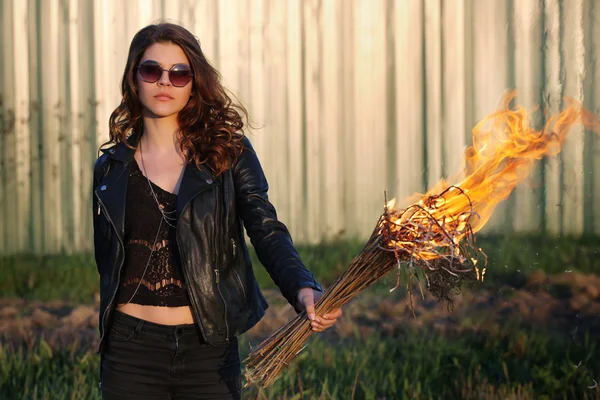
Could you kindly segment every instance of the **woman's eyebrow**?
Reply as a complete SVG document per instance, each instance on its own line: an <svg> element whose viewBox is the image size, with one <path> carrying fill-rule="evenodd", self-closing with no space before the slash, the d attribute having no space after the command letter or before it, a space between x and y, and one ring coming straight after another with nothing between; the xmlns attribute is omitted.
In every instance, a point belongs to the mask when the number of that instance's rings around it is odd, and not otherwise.
<svg viewBox="0 0 600 400"><path fill-rule="evenodd" d="M148 62L149 63L153 63L165 68L163 64L155 60L151 59L148 59L141 61L140 64ZM171 64L171 68L172 67L176 65L184 65L191 68L190 64L188 62L184 61L180 62L178 62Z"/></svg>
<svg viewBox="0 0 600 400"><path fill-rule="evenodd" d="M147 60L142 60L141 59L140 64L147 63L151 63L159 65L163 66L162 65L162 64L155 60L151 59L145 59Z"/></svg>

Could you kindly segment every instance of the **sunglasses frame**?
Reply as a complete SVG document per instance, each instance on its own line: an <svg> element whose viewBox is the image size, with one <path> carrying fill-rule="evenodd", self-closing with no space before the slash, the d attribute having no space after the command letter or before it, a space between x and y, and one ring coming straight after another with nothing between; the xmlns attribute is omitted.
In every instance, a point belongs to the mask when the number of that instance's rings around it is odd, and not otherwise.
<svg viewBox="0 0 600 400"><path fill-rule="evenodd" d="M164 69L160 64L156 62L152 62L144 61L144 63L139 64L136 68L140 75L140 77L144 82L151 83L155 83L159 81L162 77L163 72L166 71L168 72L168 77L171 84L175 87L184 87L188 85L193 79L194 74L189 66L185 64L179 63L180 64L175 64L169 69ZM171 78L171 72L175 67L183 65L189 68L189 81L183 85L179 86L174 84L173 80ZM161 69L161 73L157 79L153 81L148 80L144 78L139 70L145 65L156 67Z"/></svg>

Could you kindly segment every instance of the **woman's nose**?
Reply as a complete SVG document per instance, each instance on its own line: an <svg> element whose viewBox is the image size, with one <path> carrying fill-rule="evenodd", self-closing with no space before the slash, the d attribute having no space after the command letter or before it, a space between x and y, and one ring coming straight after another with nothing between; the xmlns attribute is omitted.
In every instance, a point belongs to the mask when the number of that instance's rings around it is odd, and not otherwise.
<svg viewBox="0 0 600 400"><path fill-rule="evenodd" d="M158 82L159 86L160 85L170 86L171 84L169 76L169 71L167 70L163 70L162 73L161 77Z"/></svg>

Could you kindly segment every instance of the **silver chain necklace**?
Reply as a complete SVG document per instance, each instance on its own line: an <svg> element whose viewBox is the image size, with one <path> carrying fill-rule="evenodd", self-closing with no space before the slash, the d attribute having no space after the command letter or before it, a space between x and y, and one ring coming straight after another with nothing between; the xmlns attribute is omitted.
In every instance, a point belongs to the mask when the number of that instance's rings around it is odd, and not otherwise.
<svg viewBox="0 0 600 400"><path fill-rule="evenodd" d="M176 227L175 225L176 217L172 215L177 212L175 210L169 211L165 211L163 206L158 200L151 183L147 176L147 172L145 167L142 149L141 144L141 138L140 140L140 156L141 158L143 171L149 186L151 193L164 220L167 224L174 228Z"/></svg>
<svg viewBox="0 0 600 400"><path fill-rule="evenodd" d="M143 174L147 181L152 195L157 205L157 207L162 216L160 220L159 225L150 254L143 273L134 292L127 302L123 304L128 304L133 298L137 292L145 275L155 248L162 224L163 220L170 226L175 228L175 224L168 221L175 222L177 218L171 215L176 212L176 210L168 211L164 211L164 207L158 200L156 195L153 190L151 182L147 176L142 149L141 138L139 144L140 148L140 155L142 163Z"/></svg>

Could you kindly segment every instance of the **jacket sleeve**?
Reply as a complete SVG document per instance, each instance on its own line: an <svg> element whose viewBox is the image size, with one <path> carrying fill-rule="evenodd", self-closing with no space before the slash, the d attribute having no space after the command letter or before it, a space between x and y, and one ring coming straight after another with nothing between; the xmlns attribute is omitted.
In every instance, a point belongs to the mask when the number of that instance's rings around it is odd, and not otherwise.
<svg viewBox="0 0 600 400"><path fill-rule="evenodd" d="M237 212L242 219L247 233L260 261L265 267L271 277L289 303L296 309L296 296L300 289L307 287L323 291L311 272L304 266L296 249L293 244L290 234L286 226L278 220L274 206L270 202L267 195L268 184L261 166L248 138L244 137L242 141L244 149L233 168Z"/></svg>

